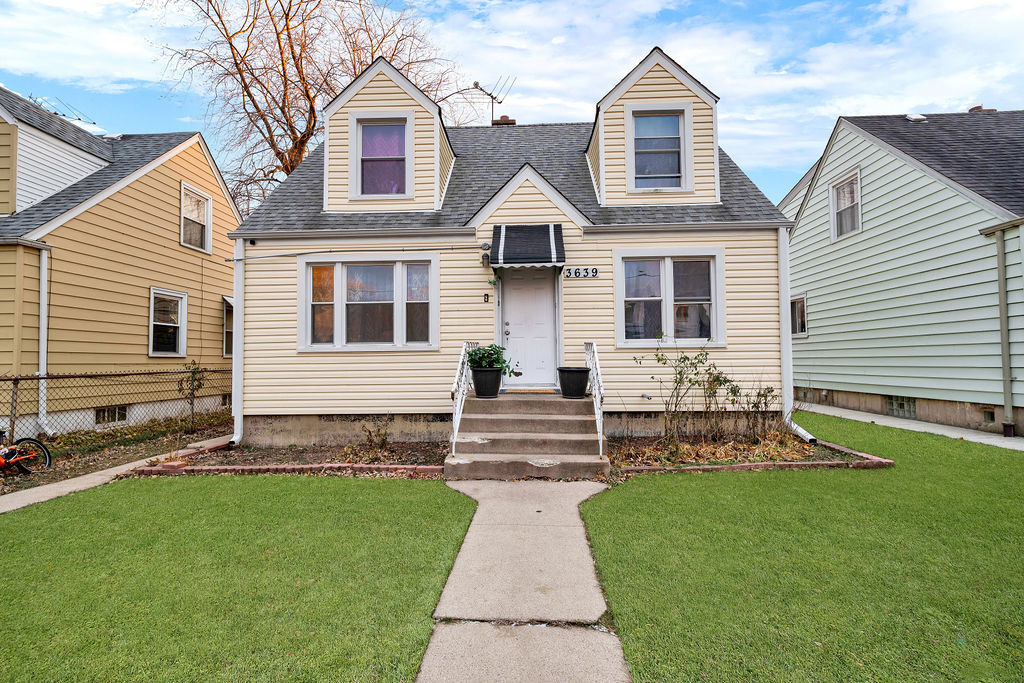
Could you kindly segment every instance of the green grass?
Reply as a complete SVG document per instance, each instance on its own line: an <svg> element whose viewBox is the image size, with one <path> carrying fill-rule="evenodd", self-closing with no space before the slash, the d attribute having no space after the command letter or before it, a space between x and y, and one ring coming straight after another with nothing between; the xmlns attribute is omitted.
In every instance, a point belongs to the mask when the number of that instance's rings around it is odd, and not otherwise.
<svg viewBox="0 0 1024 683"><path fill-rule="evenodd" d="M640 476L583 504L596 561L633 675L637 681L702 679L825 680L1020 680L1024 679L1024 453L802 412L796 420L818 437L895 460L896 468L879 470L822 470Z"/></svg>
<svg viewBox="0 0 1024 683"><path fill-rule="evenodd" d="M128 480L0 516L0 597L3 637L0 641L0 680L249 679L413 680L433 627L431 615L471 518L475 503L437 482L276 476L272 477L217 477Z"/></svg>

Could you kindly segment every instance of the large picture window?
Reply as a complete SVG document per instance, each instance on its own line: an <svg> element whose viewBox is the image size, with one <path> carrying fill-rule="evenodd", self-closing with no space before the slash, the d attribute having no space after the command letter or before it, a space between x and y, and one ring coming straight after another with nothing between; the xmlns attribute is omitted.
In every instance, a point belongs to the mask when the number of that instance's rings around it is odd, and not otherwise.
<svg viewBox="0 0 1024 683"><path fill-rule="evenodd" d="M150 321L149 356L163 356L180 357L186 355L187 327L187 294L154 287L150 288Z"/></svg>
<svg viewBox="0 0 1024 683"><path fill-rule="evenodd" d="M724 345L724 280L721 273L723 259L719 249L709 253L673 253L663 250L650 250L643 252L616 254L616 302L619 324L618 341L620 346L649 346L659 344Z"/></svg>
<svg viewBox="0 0 1024 683"><path fill-rule="evenodd" d="M299 347L304 350L376 350L437 348L437 258L429 255L421 260L414 257L390 260L368 256L364 258L353 257L333 262L300 261L300 270L306 282L301 317L305 320Z"/></svg>

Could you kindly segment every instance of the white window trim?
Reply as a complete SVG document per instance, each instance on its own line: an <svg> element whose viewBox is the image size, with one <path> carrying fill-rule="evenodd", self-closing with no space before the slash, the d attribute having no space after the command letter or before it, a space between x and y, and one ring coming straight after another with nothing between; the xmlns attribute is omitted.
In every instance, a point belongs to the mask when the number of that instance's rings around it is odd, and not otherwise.
<svg viewBox="0 0 1024 683"><path fill-rule="evenodd" d="M234 306L226 300L222 300L222 358L232 358L233 352L233 344L229 347L226 342L227 336L227 307L231 305L232 311L232 335L234 335Z"/></svg>
<svg viewBox="0 0 1024 683"><path fill-rule="evenodd" d="M684 348L725 348L727 344L726 331L726 307L724 273L725 267L724 248L662 248L614 250L614 297L616 328L616 348L656 348L661 347ZM623 261L637 258L659 258L669 263L672 259L706 258L711 260L712 302L711 339L675 338L668 333L660 339L625 339L624 284L624 268ZM674 320L673 307L674 302L672 278L667 265L661 267L662 289L662 324Z"/></svg>
<svg viewBox="0 0 1024 683"><path fill-rule="evenodd" d="M414 181L415 151L414 147L415 139L415 111L354 111L349 114L349 199L353 201L368 200L374 201L383 200L404 200L413 199L415 194ZM386 194L366 195L361 193L361 168L362 150L361 121L381 120L404 121L405 127L405 194Z"/></svg>
<svg viewBox="0 0 1024 683"><path fill-rule="evenodd" d="M212 235L213 213L212 209L213 201L211 196L207 193L183 180L181 184L179 208L179 241L182 246L207 254L212 254ZM206 225L205 230L204 242L208 248L204 249L186 243L184 240L184 222L185 218L184 213L185 195L186 191L196 195L204 199L206 203L205 220Z"/></svg>
<svg viewBox="0 0 1024 683"><path fill-rule="evenodd" d="M828 185L828 196L830 231L830 243L853 237L862 233L864 229L862 212L863 206L863 198L860 168L857 167L840 175ZM858 229L845 235L839 236L837 232L838 227L837 216L837 207L835 195L837 187L853 179L856 179L857 191L857 207Z"/></svg>
<svg viewBox="0 0 1024 683"><path fill-rule="evenodd" d="M681 194L694 192L692 113L692 104L688 102L633 102L625 105L627 192L631 194ZM682 125L680 126L681 188L637 188L635 182L635 115L647 113L673 113L678 113L682 119Z"/></svg>
<svg viewBox="0 0 1024 683"><path fill-rule="evenodd" d="M801 333L794 333L791 331L791 337L795 339L800 339L807 338L809 328L807 320L807 297L805 293L791 294L790 301L791 310L793 301L802 300L803 302L804 318L804 323L805 331ZM793 321L791 317L790 328L791 329Z"/></svg>
<svg viewBox="0 0 1024 683"><path fill-rule="evenodd" d="M297 281L299 286L297 350L301 353L352 352L435 351L439 349L439 257L437 252L416 253L404 252L388 253L314 254L298 257ZM345 300L344 293L345 283L338 266L351 263L409 264L414 263L430 263L430 296L429 342L404 343L406 318L405 299L405 268L394 267L395 286L394 319L396 343L345 343ZM335 311L333 344L311 344L310 339L310 329L311 279L309 267L316 264L335 264L334 301Z"/></svg>
<svg viewBox="0 0 1024 683"><path fill-rule="evenodd" d="M187 340L188 336L187 323L188 297L187 293L156 287L150 287L148 340L149 357L187 357ZM153 315L154 299L157 294L180 299L179 312L179 352L157 352L153 350L153 330L154 320Z"/></svg>

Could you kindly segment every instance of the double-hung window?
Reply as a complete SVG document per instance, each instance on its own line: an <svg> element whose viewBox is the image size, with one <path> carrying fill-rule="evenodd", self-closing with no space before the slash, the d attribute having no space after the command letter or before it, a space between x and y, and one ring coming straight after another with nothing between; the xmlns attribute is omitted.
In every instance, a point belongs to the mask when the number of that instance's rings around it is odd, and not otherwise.
<svg viewBox="0 0 1024 683"><path fill-rule="evenodd" d="M619 346L647 346L660 343L699 345L724 345L724 316L722 260L720 249L709 253L671 253L670 249L616 254L616 298Z"/></svg>
<svg viewBox="0 0 1024 683"><path fill-rule="evenodd" d="M649 104L632 104L625 106L628 125L627 136L627 171L630 192L675 192L692 191L692 172L691 167L692 153L690 115L691 109L688 103L669 104L653 103Z"/></svg>
<svg viewBox="0 0 1024 683"><path fill-rule="evenodd" d="M307 283L300 316L304 321L300 336L300 348L307 351L328 350L378 350L429 349L437 347L437 258L431 255L420 257L403 255L401 259L385 260L378 257L352 258L330 262L300 261L300 274Z"/></svg>
<svg viewBox="0 0 1024 683"><path fill-rule="evenodd" d="M223 357L228 358L232 357L233 351L233 303L226 300L223 303Z"/></svg>
<svg viewBox="0 0 1024 683"><path fill-rule="evenodd" d="M181 188L180 243L184 246L190 247L207 253L211 253L212 229L212 198L200 190L183 182Z"/></svg>
<svg viewBox="0 0 1024 683"><path fill-rule="evenodd" d="M187 328L187 293L177 292L160 288L150 287L150 320L149 355L179 357L186 355Z"/></svg>
<svg viewBox="0 0 1024 683"><path fill-rule="evenodd" d="M859 172L844 178L831 186L831 194L830 198L833 239L838 239L861 231L861 194Z"/></svg>
<svg viewBox="0 0 1024 683"><path fill-rule="evenodd" d="M804 294L791 298L791 333L793 337L807 337L806 303L806 298Z"/></svg>
<svg viewBox="0 0 1024 683"><path fill-rule="evenodd" d="M413 136L414 113L408 112L367 112L352 112L350 132L353 141L352 145L350 199L396 199L411 198L413 190Z"/></svg>

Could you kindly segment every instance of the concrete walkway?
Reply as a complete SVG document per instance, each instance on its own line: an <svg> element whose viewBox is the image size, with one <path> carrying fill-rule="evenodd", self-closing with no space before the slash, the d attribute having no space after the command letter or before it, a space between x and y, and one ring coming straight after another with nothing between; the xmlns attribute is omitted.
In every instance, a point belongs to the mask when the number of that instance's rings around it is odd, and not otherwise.
<svg viewBox="0 0 1024 683"><path fill-rule="evenodd" d="M890 416L836 407L807 403L797 403L796 409L808 412L817 413L885 426L938 435L1024 452L1024 437L1005 438L999 433L994 433Z"/></svg>
<svg viewBox="0 0 1024 683"><path fill-rule="evenodd" d="M108 483L120 475L140 467L152 460L165 457L179 457L205 450L213 450L224 447L231 440L231 435L224 436L187 445L187 450L149 457L70 479L18 491L0 496L0 514L12 511L23 507L99 486Z"/></svg>
<svg viewBox="0 0 1024 683"><path fill-rule="evenodd" d="M418 680L422 682L448 681L630 681L618 637L594 625L606 610L578 507L581 502L607 487L596 482L494 481L451 482L449 486L476 499L479 505L433 616L439 620L423 660Z"/></svg>

